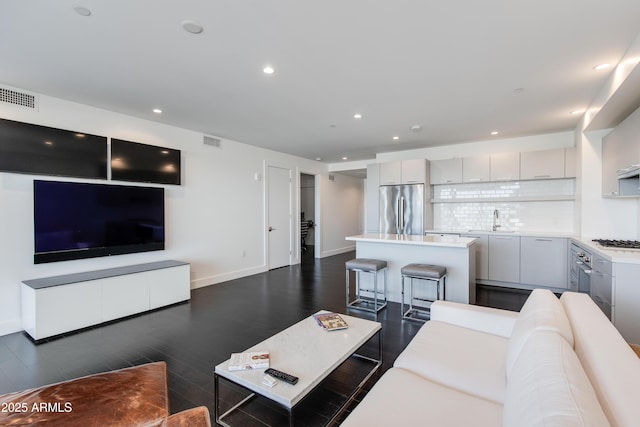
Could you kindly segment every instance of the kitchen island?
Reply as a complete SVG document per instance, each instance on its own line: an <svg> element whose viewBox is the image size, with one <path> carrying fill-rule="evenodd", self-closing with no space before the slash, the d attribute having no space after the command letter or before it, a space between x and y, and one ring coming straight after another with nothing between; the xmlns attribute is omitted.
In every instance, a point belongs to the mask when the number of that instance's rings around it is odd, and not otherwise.
<svg viewBox="0 0 640 427"><path fill-rule="evenodd" d="M414 235L379 234L371 233L346 237L346 241L356 241L356 257L384 260L388 263L387 282L387 300L394 302L400 302L401 296L401 268L410 263L420 263L440 265L447 268L446 291L446 300L471 304L475 303L476 295L476 273L475 238L452 236L429 235L425 236ZM420 297L431 298L435 295L434 286L420 286L416 280L415 285L416 295ZM369 274L361 274L362 284L366 285L370 279Z"/></svg>

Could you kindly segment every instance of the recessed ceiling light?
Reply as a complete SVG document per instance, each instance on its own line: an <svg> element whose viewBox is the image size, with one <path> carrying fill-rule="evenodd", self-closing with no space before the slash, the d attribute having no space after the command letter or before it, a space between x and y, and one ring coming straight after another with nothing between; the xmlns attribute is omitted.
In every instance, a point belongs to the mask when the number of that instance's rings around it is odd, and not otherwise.
<svg viewBox="0 0 640 427"><path fill-rule="evenodd" d="M203 28L201 25L194 21L188 20L184 20L186 21L182 21L181 26L182 24L183 29L192 34L199 34L203 32Z"/></svg>
<svg viewBox="0 0 640 427"><path fill-rule="evenodd" d="M422 126L418 124L414 125L412 125L410 129L414 132L420 132L422 130Z"/></svg>
<svg viewBox="0 0 640 427"><path fill-rule="evenodd" d="M342 156L342 160L348 160L348 157L344 156L343 158Z"/></svg>
<svg viewBox="0 0 640 427"><path fill-rule="evenodd" d="M352 116L356 119L360 119L362 118L362 114L358 113L357 113Z"/></svg>
<svg viewBox="0 0 640 427"><path fill-rule="evenodd" d="M162 110L158 108L154 108L152 111L154 112L152 113L158 114L162 114L163 112Z"/></svg>
<svg viewBox="0 0 640 427"><path fill-rule="evenodd" d="M604 63L602 64L600 64L593 67L593 69L598 70L602 70L610 67L611 65L612 64Z"/></svg>
<svg viewBox="0 0 640 427"><path fill-rule="evenodd" d="M323 159L320 157L316 157L315 159L316 161L320 161Z"/></svg>
<svg viewBox="0 0 640 427"><path fill-rule="evenodd" d="M493 131L492 130L491 135L497 135L500 133L497 131Z"/></svg>
<svg viewBox="0 0 640 427"><path fill-rule="evenodd" d="M392 139L395 140L399 140L399 136L393 136Z"/></svg>
<svg viewBox="0 0 640 427"><path fill-rule="evenodd" d="M91 11L87 8L82 6L75 6L73 8L75 12L82 16L89 16L91 15Z"/></svg>
<svg viewBox="0 0 640 427"><path fill-rule="evenodd" d="M273 67L269 66L265 66L263 69L263 72L266 74L271 74L275 73L275 69Z"/></svg>

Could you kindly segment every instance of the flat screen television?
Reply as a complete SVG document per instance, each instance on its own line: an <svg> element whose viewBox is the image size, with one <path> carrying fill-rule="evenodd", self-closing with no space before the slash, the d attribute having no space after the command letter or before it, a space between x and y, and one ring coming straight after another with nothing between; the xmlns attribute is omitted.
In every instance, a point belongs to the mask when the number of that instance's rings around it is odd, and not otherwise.
<svg viewBox="0 0 640 427"><path fill-rule="evenodd" d="M180 185L181 181L181 154L180 150L161 147L111 138L111 176L112 180Z"/></svg>
<svg viewBox="0 0 640 427"><path fill-rule="evenodd" d="M34 180L34 231L35 241L34 264L160 250L165 248L164 199L164 188L127 186L104 184Z"/></svg>
<svg viewBox="0 0 640 427"><path fill-rule="evenodd" d="M0 171L18 173L86 178L107 179L107 137L100 136L3 119L0 119Z"/></svg>

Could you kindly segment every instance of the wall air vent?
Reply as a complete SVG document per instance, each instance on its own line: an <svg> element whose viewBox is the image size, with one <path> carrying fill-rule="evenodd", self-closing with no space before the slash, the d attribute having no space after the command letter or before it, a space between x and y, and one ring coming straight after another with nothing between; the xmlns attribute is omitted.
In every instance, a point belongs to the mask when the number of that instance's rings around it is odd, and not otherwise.
<svg viewBox="0 0 640 427"><path fill-rule="evenodd" d="M222 143L221 139L216 138L204 135L203 139L203 143L206 145L211 146L217 148L222 148Z"/></svg>
<svg viewBox="0 0 640 427"><path fill-rule="evenodd" d="M27 92L21 91L14 89L0 86L0 102L34 110L38 111L38 97L35 95Z"/></svg>

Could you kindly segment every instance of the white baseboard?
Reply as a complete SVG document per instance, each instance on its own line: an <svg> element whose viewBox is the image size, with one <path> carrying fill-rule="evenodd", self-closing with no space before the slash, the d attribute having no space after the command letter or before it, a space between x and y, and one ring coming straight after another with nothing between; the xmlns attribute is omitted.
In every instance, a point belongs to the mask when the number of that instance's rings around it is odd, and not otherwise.
<svg viewBox="0 0 640 427"><path fill-rule="evenodd" d="M332 250L328 251L323 251L321 254L320 258L322 258L349 252L357 250L355 244L349 246Z"/></svg>
<svg viewBox="0 0 640 427"><path fill-rule="evenodd" d="M267 266L261 266L257 267L253 267L248 269L239 270L218 275L211 276L194 280L191 281L191 289L195 289L212 285L248 276L268 271Z"/></svg>
<svg viewBox="0 0 640 427"><path fill-rule="evenodd" d="M15 318L17 319L12 319L0 322L0 336L6 335L17 332L22 331L22 322L20 318Z"/></svg>

